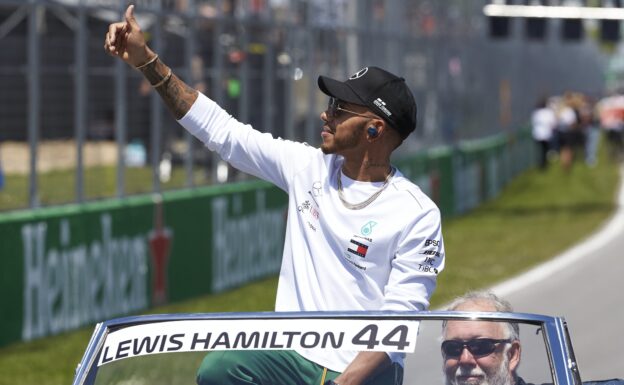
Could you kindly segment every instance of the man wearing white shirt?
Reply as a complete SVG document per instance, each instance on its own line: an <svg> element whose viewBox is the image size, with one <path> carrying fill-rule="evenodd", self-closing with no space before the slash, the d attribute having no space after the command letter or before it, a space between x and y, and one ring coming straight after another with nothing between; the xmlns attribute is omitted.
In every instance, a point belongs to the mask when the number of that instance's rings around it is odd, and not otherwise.
<svg viewBox="0 0 624 385"><path fill-rule="evenodd" d="M548 155L554 132L557 126L557 118L553 110L548 107L546 98L537 103L537 105L531 116L532 132L532 136L538 147L539 157L539 167L542 169L546 169L548 162Z"/></svg>
<svg viewBox="0 0 624 385"><path fill-rule="evenodd" d="M236 120L214 102L182 82L146 44L130 5L123 22L111 24L104 43L106 51L138 69L157 91L180 124L234 167L273 183L289 194L288 222L275 307L278 311L426 310L435 287L437 276L444 266L444 249L438 208L422 191L390 164L390 155L416 127L416 104L403 79L377 67L364 67L344 82L320 76L318 82L321 91L330 97L327 109L319 115L323 123L320 150L309 145L272 137ZM302 350L298 351L226 351L208 353L199 370L197 379L199 384L320 384L332 381L337 384L401 384L403 355L393 353Z"/></svg>

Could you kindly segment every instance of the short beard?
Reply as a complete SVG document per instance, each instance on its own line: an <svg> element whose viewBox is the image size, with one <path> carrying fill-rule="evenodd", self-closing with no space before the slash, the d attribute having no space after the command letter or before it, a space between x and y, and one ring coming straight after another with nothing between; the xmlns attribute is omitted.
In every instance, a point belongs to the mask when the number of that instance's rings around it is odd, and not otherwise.
<svg viewBox="0 0 624 385"><path fill-rule="evenodd" d="M504 356L504 360L494 374L490 375L485 374L479 367L475 367L471 371L467 372L460 367L458 367L453 377L451 378L446 378L445 385L513 385L515 382L512 375L509 371L509 359L506 353ZM472 382L460 381L456 378L460 375L468 375L466 374L481 375L485 376L478 382Z"/></svg>
<svg viewBox="0 0 624 385"><path fill-rule="evenodd" d="M350 136L345 138L343 137L337 140L336 137L336 130L333 131L334 137L333 137L331 146L329 146L324 143L321 144L320 148L324 154L333 154L337 153L341 154L343 150L349 150L357 146L360 139L361 133L365 128L362 126L353 131Z"/></svg>

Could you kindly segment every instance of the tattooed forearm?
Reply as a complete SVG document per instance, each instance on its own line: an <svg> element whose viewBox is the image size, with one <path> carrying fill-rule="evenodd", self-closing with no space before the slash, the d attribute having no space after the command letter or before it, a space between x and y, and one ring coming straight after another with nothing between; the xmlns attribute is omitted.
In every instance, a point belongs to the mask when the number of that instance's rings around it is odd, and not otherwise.
<svg viewBox="0 0 624 385"><path fill-rule="evenodd" d="M177 120L182 118L188 112L198 95L198 91L190 87L176 76L172 74L172 77L164 84L156 89L169 109Z"/></svg>
<svg viewBox="0 0 624 385"><path fill-rule="evenodd" d="M169 73L170 69L159 60L156 60L155 62L144 67L140 70L152 86L157 85L156 89L167 107L177 120L182 118L188 111L198 96L198 92L189 86L176 76L173 75L163 83Z"/></svg>

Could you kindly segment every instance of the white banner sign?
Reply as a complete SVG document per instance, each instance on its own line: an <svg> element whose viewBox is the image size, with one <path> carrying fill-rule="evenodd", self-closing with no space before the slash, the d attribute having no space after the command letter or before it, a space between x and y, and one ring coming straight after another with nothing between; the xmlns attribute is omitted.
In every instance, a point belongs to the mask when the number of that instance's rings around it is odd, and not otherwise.
<svg viewBox="0 0 624 385"><path fill-rule="evenodd" d="M100 355L98 366L125 358L158 353L223 350L277 350L322 349L359 351L414 352L418 330L419 321L391 320L305 319L238 319L236 320L193 320L161 322L132 326L112 332L107 337Z"/></svg>

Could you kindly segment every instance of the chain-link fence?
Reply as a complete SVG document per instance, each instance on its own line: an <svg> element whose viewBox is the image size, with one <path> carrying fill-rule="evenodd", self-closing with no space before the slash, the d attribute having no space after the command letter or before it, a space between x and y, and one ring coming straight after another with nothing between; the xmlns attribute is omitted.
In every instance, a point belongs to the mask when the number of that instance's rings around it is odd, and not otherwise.
<svg viewBox="0 0 624 385"><path fill-rule="evenodd" d="M494 40L488 37L486 17L482 13L484 0L135 0L135 12L151 46L179 77L217 101L238 119L277 136L319 144L319 113L326 107L326 98L317 90L316 79L319 74L343 78L365 66L374 64L404 76L415 94L419 109L418 131L400 149L412 153L422 148L516 130L523 125L538 97L572 89L595 94L602 89L602 55L591 38L571 43L559 40L554 22L543 41L525 40L521 23L515 23L510 38ZM138 72L105 54L102 44L109 23L123 19L126 0L0 0L0 164L6 176L5 190L24 199L11 207L33 207L167 189L238 180L246 178L224 165L179 127Z"/></svg>

